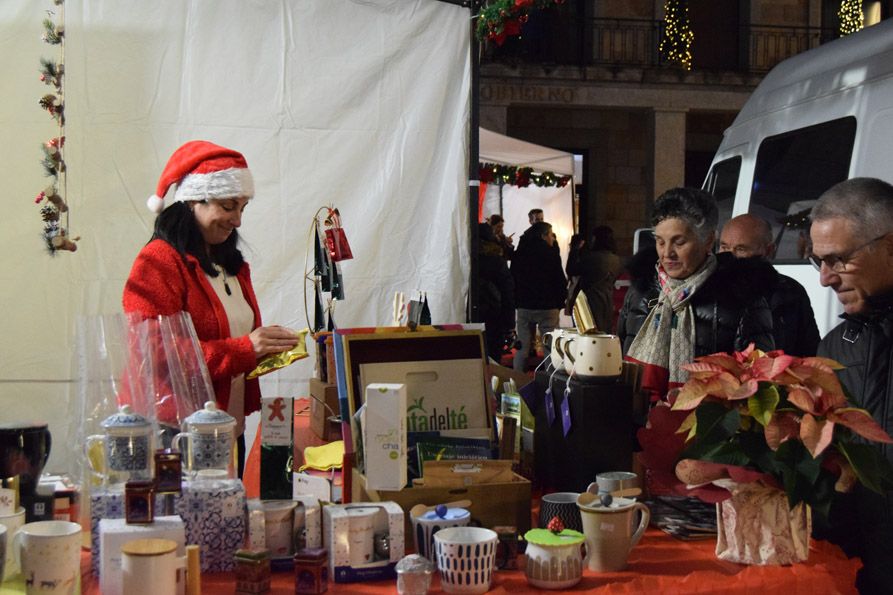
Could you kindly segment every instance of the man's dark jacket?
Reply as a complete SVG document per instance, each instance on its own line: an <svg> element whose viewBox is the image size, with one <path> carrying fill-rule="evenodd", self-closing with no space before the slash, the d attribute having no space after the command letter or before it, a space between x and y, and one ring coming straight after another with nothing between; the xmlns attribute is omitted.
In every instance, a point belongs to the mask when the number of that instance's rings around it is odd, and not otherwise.
<svg viewBox="0 0 893 595"><path fill-rule="evenodd" d="M871 315L843 315L844 321L824 337L819 346L818 355L836 360L846 368L836 372L842 383L857 405L867 410L889 435L893 430L893 401L890 394L893 389L893 293L870 300ZM844 547L848 554L861 556L864 566L858 575L857 585L861 593L893 593L893 496L889 491L884 497L857 485L853 493L839 498L832 508L830 534L821 536L830 538ZM893 464L893 444L878 445L886 459Z"/></svg>
<svg viewBox="0 0 893 595"><path fill-rule="evenodd" d="M566 280L562 266L559 250L549 246L544 239L530 232L532 227L522 235L511 262L511 272L514 279L516 307L520 309L549 310L563 308L566 297Z"/></svg>
<svg viewBox="0 0 893 595"><path fill-rule="evenodd" d="M819 343L820 337L808 294L801 284L790 277L783 275L773 269L773 278L766 287L766 297L773 316L773 330L776 349L780 349L789 354L803 357L815 355Z"/></svg>
<svg viewBox="0 0 893 595"><path fill-rule="evenodd" d="M695 318L695 357L721 352L739 351L745 349L751 341L760 349L769 350L774 348L772 315L765 298L756 288L765 287L775 271L769 263L753 259L736 259L729 253L717 254L717 269L692 297L691 304ZM618 320L618 331L625 355L649 313L657 302L659 287L655 266L658 258L655 248L646 248L633 256L627 265L631 278L631 284Z"/></svg>

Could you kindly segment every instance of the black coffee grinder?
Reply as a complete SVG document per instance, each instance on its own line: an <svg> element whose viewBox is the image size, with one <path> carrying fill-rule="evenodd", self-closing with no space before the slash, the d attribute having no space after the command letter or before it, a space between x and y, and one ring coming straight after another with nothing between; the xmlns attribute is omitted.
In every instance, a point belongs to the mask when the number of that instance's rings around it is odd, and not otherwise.
<svg viewBox="0 0 893 595"><path fill-rule="evenodd" d="M17 479L21 507L26 508L26 522L45 518L42 510L35 513L34 504L38 499L37 488L42 471L50 454L51 438L46 422L14 422L12 423L0 423L0 478L4 485L15 485Z"/></svg>

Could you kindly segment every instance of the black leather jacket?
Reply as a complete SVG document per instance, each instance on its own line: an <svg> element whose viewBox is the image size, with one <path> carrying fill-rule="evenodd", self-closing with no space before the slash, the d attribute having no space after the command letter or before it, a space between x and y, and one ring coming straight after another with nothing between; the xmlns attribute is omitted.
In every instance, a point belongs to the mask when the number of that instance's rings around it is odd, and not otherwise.
<svg viewBox="0 0 893 595"><path fill-rule="evenodd" d="M820 339L809 297L802 285L790 277L778 273L773 269L775 279L767 289L766 297L773 316L773 329L776 347L788 354L804 357L815 355Z"/></svg>
<svg viewBox="0 0 893 595"><path fill-rule="evenodd" d="M766 287L774 272L772 266L764 261L748 259L735 259L730 253L717 254L717 269L691 299L695 320L695 357L716 353L744 350L751 341L764 350L774 349L772 314L765 298L757 288ZM659 285L655 269L658 253L652 248L641 251L626 264L631 277L631 284L618 320L618 332L625 355L659 296Z"/></svg>

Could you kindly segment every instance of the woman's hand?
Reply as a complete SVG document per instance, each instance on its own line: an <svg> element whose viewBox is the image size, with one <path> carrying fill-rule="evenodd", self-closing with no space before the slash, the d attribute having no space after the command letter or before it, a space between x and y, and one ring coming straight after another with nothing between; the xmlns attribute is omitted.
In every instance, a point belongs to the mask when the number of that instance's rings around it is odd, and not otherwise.
<svg viewBox="0 0 893 595"><path fill-rule="evenodd" d="M258 358L265 355L273 353L278 353L289 350L296 346L298 341L298 334L294 331L278 325L266 326L255 328L249 335L255 354Z"/></svg>

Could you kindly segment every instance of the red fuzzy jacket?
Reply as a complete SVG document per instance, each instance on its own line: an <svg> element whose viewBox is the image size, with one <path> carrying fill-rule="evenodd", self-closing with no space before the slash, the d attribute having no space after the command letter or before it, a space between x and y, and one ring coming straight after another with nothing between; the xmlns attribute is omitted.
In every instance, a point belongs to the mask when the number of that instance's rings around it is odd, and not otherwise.
<svg viewBox="0 0 893 595"><path fill-rule="evenodd" d="M125 312L134 312L149 317L174 314L183 310L190 314L207 364L218 404L224 409L228 408L231 380L236 375L249 372L256 367L257 361L249 336L230 337L229 323L223 306L195 257L187 255L185 261L169 243L156 239L147 244L138 254L124 288L123 305ZM246 262L236 274L244 296L254 314L253 329L262 324L256 297L251 284L249 268ZM245 380L245 395L244 412L246 416L260 407L260 393L258 380Z"/></svg>

